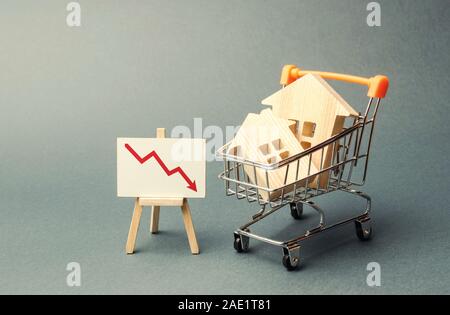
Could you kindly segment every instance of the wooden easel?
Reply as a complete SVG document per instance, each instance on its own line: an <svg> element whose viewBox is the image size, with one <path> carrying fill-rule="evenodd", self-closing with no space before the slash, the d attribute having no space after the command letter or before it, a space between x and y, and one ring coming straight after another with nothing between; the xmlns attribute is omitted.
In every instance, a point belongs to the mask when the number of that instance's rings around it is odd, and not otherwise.
<svg viewBox="0 0 450 315"><path fill-rule="evenodd" d="M150 228L150 232L154 234L158 233L160 206L180 206L182 211L183 219L189 243L191 252L194 256L200 253L193 224L190 210L187 198L151 198L137 197L135 203L134 209L126 246L126 254L133 254L134 252L136 240L142 212L142 207L147 206L152 206ZM157 128L157 138L165 138L165 128Z"/></svg>

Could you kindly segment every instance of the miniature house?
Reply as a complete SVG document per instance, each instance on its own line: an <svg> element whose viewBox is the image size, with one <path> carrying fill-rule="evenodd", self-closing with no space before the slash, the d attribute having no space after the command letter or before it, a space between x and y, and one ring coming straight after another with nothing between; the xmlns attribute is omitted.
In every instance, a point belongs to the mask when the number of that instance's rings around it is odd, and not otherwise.
<svg viewBox="0 0 450 315"><path fill-rule="evenodd" d="M249 114L243 123L229 147L228 154L242 158L250 161L268 165L280 162L303 151L303 149L295 136L296 128L296 122L274 116L272 110L267 109L258 114ZM284 167L269 171L259 168L254 169L253 167L248 165L244 166L244 171L252 183L264 188L275 189L294 182L299 179L307 177L308 167L306 159L301 167L297 178L295 170ZM263 191L260 191L261 197L266 200L272 200L280 196ZM318 170L310 170L311 174L316 173Z"/></svg>
<svg viewBox="0 0 450 315"><path fill-rule="evenodd" d="M263 100L261 104L272 106L273 113L277 117L296 121L296 137L302 148L302 150L306 150L317 145L342 131L344 126L345 119L349 117L357 117L359 114L320 76L312 74L307 74L274 94ZM329 147L325 148L322 156L321 150L313 154L313 162L317 169L323 169L330 166L333 148ZM328 173L323 173L320 177L320 187L326 185L328 178Z"/></svg>

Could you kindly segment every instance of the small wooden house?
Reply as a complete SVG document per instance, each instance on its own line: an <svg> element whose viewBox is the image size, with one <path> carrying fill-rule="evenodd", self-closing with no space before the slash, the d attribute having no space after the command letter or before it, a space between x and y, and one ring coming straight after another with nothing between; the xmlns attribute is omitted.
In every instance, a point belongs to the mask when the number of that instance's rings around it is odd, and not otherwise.
<svg viewBox="0 0 450 315"><path fill-rule="evenodd" d="M320 76L312 74L308 74L263 100L262 104L271 106L274 114L277 117L296 121L296 137L303 150L309 149L337 134L343 130L345 119L351 117L357 117L359 114ZM322 158L320 152L314 153L313 158L314 165L319 169L322 164L322 169L330 166L332 155L332 149L329 145L324 151L324 155ZM320 175L320 187L326 185L328 178L328 173Z"/></svg>
<svg viewBox="0 0 450 315"><path fill-rule="evenodd" d="M303 151L303 149L297 140L295 135L296 127L296 122L274 116L272 110L267 109L258 114L249 114L243 123L229 147L228 154L246 159L255 162L268 165L280 162ZM252 183L265 188L276 189L296 181L296 170L292 167L286 177L287 168L285 167L275 170L268 171L266 177L266 171L260 168L256 168L256 177L255 170L252 166L244 166L244 171ZM305 159L300 167L298 179L306 178L308 170L308 163ZM273 200L281 194L272 194L264 191L260 191L261 197L266 200ZM318 172L312 169L311 174ZM287 193L289 189L284 190Z"/></svg>

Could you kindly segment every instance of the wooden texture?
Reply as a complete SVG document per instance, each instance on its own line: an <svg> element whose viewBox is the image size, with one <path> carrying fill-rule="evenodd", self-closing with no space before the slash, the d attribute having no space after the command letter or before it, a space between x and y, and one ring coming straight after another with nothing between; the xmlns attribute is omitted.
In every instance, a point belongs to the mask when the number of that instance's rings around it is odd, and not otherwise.
<svg viewBox="0 0 450 315"><path fill-rule="evenodd" d="M249 114L236 135L230 146L229 154L241 157L251 161L269 165L280 162L303 151L294 134L296 123L292 121L274 116L270 109L266 109L259 114ZM253 167L245 165L244 169L251 182L261 187L265 187L271 189L276 189L306 177L308 173L308 161L300 159L298 178L295 168L290 168L286 177L287 168L285 167L276 170L268 171L266 177L266 171L259 168L256 171L256 178ZM279 197L279 193L269 193L265 191L260 191L260 196L266 200L272 200ZM309 173L312 174L317 171L312 168Z"/></svg>
<svg viewBox="0 0 450 315"><path fill-rule="evenodd" d="M139 198L139 201L142 206L181 206L183 203L183 198Z"/></svg>
<svg viewBox="0 0 450 315"><path fill-rule="evenodd" d="M192 218L190 208L187 199L184 199L183 205L181 207L183 218L184 223L187 235L190 248L192 255L196 255L200 253L199 246L196 237L194 226L192 220Z"/></svg>
<svg viewBox="0 0 450 315"><path fill-rule="evenodd" d="M139 203L139 198L136 198L135 203L132 219L129 231L126 247L126 253L129 254L133 254L134 252L136 240L142 213L142 207Z"/></svg>
<svg viewBox="0 0 450 315"><path fill-rule="evenodd" d="M150 227L150 232L153 234L157 234L159 230L159 222L160 210L160 206L152 206L151 212Z"/></svg>
<svg viewBox="0 0 450 315"><path fill-rule="evenodd" d="M304 150L317 145L342 131L343 129L346 117L355 117L359 115L327 82L318 75L308 74L292 83L274 94L263 100L262 104L272 106L274 115L281 118L294 120L298 122L297 125L296 137ZM322 165L322 169L330 166L332 157L332 145L325 148L322 157L322 152L313 153L313 164L318 170ZM328 173L320 175L320 186L323 187L328 182Z"/></svg>
<svg viewBox="0 0 450 315"><path fill-rule="evenodd" d="M157 128L157 133L156 137L161 139L162 138L166 138L166 132L165 128Z"/></svg>

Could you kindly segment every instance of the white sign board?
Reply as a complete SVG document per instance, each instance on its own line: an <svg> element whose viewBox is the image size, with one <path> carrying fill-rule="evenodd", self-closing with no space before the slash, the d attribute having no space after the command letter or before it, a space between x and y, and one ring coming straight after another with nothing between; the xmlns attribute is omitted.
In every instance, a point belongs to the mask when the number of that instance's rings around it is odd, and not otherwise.
<svg viewBox="0 0 450 315"><path fill-rule="evenodd" d="M202 139L181 139L159 138L117 138L117 185L119 197L176 198L204 198L206 194L206 141Z"/></svg>

